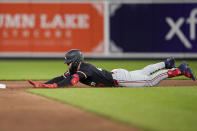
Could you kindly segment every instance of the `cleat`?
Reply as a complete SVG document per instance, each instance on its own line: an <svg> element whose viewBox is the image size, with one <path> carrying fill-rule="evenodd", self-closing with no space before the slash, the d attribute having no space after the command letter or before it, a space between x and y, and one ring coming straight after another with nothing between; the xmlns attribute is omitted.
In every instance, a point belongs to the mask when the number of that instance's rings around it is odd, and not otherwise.
<svg viewBox="0 0 197 131"><path fill-rule="evenodd" d="M196 79L195 75L194 74L190 68L189 67L187 63L186 62L182 62L182 64L179 64L181 65L177 68L181 71L181 74L186 76L186 77L190 78L195 81Z"/></svg>
<svg viewBox="0 0 197 131"><path fill-rule="evenodd" d="M165 65L165 68L168 69L175 68L175 61L174 57L169 57L168 59L164 61Z"/></svg>

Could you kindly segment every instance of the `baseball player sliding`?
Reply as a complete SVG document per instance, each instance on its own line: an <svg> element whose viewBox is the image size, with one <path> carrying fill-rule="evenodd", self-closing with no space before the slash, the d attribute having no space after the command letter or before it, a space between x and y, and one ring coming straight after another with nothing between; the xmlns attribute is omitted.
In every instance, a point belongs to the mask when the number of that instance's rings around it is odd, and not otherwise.
<svg viewBox="0 0 197 131"><path fill-rule="evenodd" d="M76 84L80 82L87 85L95 87L151 87L156 85L163 80L167 78L170 78L178 76L183 75L193 80L197 80L196 79L192 71L186 63L187 62L181 62L183 63L178 66L178 68L175 67L175 61L173 57L169 57L168 59L163 62L160 62L155 64L149 65L144 68L140 70L132 71L128 71L124 69L115 69L110 72L100 68L98 68L91 64L83 61L84 60L83 55L81 51L76 49L72 49L74 50L71 50L65 54L65 62L68 66L69 70L62 75L54 78L44 83L38 83L34 81L30 80L29 79L29 83L33 85L34 87L39 88L43 87L46 88L54 88L71 86ZM165 69L166 70L161 70L161 69Z"/></svg>

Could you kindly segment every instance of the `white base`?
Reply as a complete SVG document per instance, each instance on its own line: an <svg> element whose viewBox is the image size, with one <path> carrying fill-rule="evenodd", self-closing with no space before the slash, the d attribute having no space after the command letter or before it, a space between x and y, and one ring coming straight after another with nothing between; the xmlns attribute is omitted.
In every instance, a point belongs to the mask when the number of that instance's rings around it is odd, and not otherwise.
<svg viewBox="0 0 197 131"><path fill-rule="evenodd" d="M0 84L0 89L5 89L6 87L6 85L4 84Z"/></svg>

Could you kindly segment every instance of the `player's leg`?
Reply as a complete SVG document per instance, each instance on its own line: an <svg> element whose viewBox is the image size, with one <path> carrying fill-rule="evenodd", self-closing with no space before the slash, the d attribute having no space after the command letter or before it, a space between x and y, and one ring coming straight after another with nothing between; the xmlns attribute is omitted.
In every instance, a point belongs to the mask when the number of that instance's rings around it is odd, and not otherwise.
<svg viewBox="0 0 197 131"><path fill-rule="evenodd" d="M146 74L144 75L149 75L161 69L164 69L165 67L165 63L163 62L158 62L160 63L152 64L147 66L142 69L142 73Z"/></svg>
<svg viewBox="0 0 197 131"><path fill-rule="evenodd" d="M112 73L113 79L114 79L118 82L118 86L129 87L142 87L151 86L155 85L160 81L167 78L168 77L167 73L167 69L166 71L160 71L152 76L150 76L150 74L160 69L166 68L170 68L174 66L174 59L175 58L171 57L166 60L166 61L150 65L146 66L144 69L140 70L132 71L128 72L127 70L122 69L118 69L112 70L113 74ZM153 81L154 79L154 83ZM156 78L158 79L155 79Z"/></svg>
<svg viewBox="0 0 197 131"><path fill-rule="evenodd" d="M151 75L149 75L146 81L147 82L146 86L149 87L155 86L156 85L163 80L169 77L168 70L162 70L160 71L159 71Z"/></svg>
<svg viewBox="0 0 197 131"><path fill-rule="evenodd" d="M178 68L174 68L167 70L162 70L157 72L152 75L145 75L143 72L142 74L142 70L133 71L129 72L127 70L121 69L116 69L111 71L113 72L112 75L113 79L117 81L118 85L118 86L129 87L141 87L154 86L156 85L163 80L167 78L176 77L176 76L185 75L185 76L194 80L196 80L195 76L187 64L183 62Z"/></svg>
<svg viewBox="0 0 197 131"><path fill-rule="evenodd" d="M156 85L161 81L169 77L168 72L168 70L163 70L159 71L151 75L144 75L143 73L137 72L137 75L135 71L134 72L130 72L131 75L133 76L135 76L132 79L132 81L128 81L124 83L123 82L124 86L131 87L151 87ZM131 74L136 74L134 75Z"/></svg>
<svg viewBox="0 0 197 131"><path fill-rule="evenodd" d="M195 76L191 69L189 67L187 63L185 62L183 62L178 68L174 68L167 70L163 70L156 73L152 75L150 75L147 81L149 81L148 84L148 86L154 86L156 85L161 81L167 78L177 77L178 76L183 75L187 77L193 79L191 80L196 80Z"/></svg>
<svg viewBox="0 0 197 131"><path fill-rule="evenodd" d="M168 59L163 62L155 63L157 64L152 64L147 66L142 69L142 73L146 74L144 75L149 75L161 69L167 68L165 69L170 69L176 66L174 65L175 63L175 59L173 57L169 57Z"/></svg>
<svg viewBox="0 0 197 131"><path fill-rule="evenodd" d="M142 70L133 71L129 72L123 69L116 69L112 75L114 80L115 78L116 82L117 80L118 86L127 87L147 87L154 86L160 82L161 81L167 78L168 78L168 70L165 70L159 71L152 75L145 75L145 74L140 71Z"/></svg>

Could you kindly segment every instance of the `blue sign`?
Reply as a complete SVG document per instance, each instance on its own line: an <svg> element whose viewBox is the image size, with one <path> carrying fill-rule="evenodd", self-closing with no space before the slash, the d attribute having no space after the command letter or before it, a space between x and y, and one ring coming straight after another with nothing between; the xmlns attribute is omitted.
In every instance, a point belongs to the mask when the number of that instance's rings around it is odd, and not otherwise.
<svg viewBox="0 0 197 131"><path fill-rule="evenodd" d="M197 4L177 4L122 4L118 6L111 14L110 19L110 38L113 43L124 52L132 53L137 52L172 52L179 53L183 52L186 53L190 53L197 52L197 36L196 32L197 20ZM111 11L113 11L112 9L118 5L116 4L111 4L110 7ZM109 49L113 52L112 48Z"/></svg>

